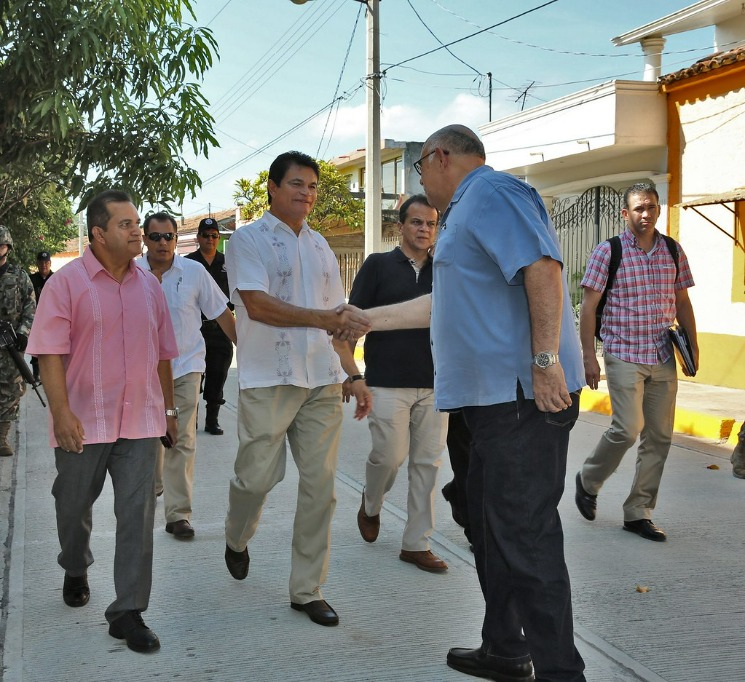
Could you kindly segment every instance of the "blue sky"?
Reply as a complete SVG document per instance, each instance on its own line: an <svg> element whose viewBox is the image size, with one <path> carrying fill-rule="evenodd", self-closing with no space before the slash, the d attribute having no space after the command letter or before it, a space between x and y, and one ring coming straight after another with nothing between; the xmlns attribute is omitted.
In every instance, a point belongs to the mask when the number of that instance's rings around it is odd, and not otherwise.
<svg viewBox="0 0 745 682"><path fill-rule="evenodd" d="M489 121L485 73L492 72L492 120L520 111L522 92L527 108L614 78L640 80L644 63L639 45L616 49L610 39L692 4L683 0L559 0L450 47L419 57L445 43L453 42L544 4L548 0L382 0L380 4L380 46L383 81L382 137L393 139L422 141L439 126L457 122L476 127ZM221 147L211 151L209 158L187 157L205 182L195 199L184 201L183 212L187 216L230 208L237 178L253 178L280 153L295 148L324 160L365 146L366 114L364 89L366 24L363 5L355 0L311 0L300 6L286 0L194 0L197 24L210 27L219 44L220 58L201 84L210 106ZM713 27L669 38L663 56L663 73L677 70L712 52ZM338 95L345 97L336 107L328 108Z"/></svg>

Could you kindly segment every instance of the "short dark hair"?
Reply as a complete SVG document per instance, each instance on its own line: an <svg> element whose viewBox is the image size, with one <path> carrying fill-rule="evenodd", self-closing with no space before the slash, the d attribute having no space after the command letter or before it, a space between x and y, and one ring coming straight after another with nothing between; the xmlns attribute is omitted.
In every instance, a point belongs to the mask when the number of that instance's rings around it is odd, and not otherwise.
<svg viewBox="0 0 745 682"><path fill-rule="evenodd" d="M145 220L143 224L143 230L146 235L149 233L149 226L150 222L154 220L161 221L169 221L173 228L174 233L177 233L177 223L174 217L166 212L157 212L148 216Z"/></svg>
<svg viewBox="0 0 745 682"><path fill-rule="evenodd" d="M426 195L422 194L417 194L412 196L403 203L399 209L399 221L402 225L406 220L409 208L414 204L420 204L428 207L433 208L427 199ZM439 211L436 210L439 222Z"/></svg>
<svg viewBox="0 0 745 682"><path fill-rule="evenodd" d="M310 168L315 172L317 179L320 178L320 169L318 164L315 159L308 155L298 151L290 151L279 155L272 163L269 169L268 179L275 183L278 187L284 178L289 168L292 164ZM268 194L268 202L271 206L271 194Z"/></svg>
<svg viewBox="0 0 745 682"><path fill-rule="evenodd" d="M659 195L654 184L650 182L639 182L632 185L626 189L623 195L622 208L627 209L629 208L628 198L633 194L653 194L656 198L656 199L659 204Z"/></svg>
<svg viewBox="0 0 745 682"><path fill-rule="evenodd" d="M108 203L132 203L131 198L127 193L119 190L106 190L95 196L87 206L86 215L88 235L89 241L93 242L93 235L92 231L93 227L98 226L105 230L111 217L108 208Z"/></svg>

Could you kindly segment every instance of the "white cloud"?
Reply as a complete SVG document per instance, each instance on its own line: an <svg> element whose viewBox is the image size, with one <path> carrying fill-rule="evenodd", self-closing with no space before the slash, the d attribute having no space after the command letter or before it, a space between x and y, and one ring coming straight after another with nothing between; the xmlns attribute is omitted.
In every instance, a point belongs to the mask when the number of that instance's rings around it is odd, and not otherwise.
<svg viewBox="0 0 745 682"><path fill-rule="evenodd" d="M396 104L383 107L381 117L381 137L403 141L423 141L438 128L453 123L459 123L475 129L488 122L488 103L486 99L469 94L461 93L439 110L426 109L408 104ZM340 143L348 142L347 148L364 146L367 127L367 114L365 104L349 107L341 107L329 123L326 133L326 138L333 131L333 147L339 147ZM313 122L312 133L320 136L326 122L326 118Z"/></svg>

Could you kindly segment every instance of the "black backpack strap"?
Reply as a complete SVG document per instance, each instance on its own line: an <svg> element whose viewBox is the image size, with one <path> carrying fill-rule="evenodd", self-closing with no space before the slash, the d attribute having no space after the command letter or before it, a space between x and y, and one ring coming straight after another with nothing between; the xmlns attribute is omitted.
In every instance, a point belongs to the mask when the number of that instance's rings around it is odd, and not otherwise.
<svg viewBox="0 0 745 682"><path fill-rule="evenodd" d="M607 240L610 246L610 258L606 285L596 310L596 322L595 335L597 339L601 341L600 332L602 316L607 299L607 291L612 288L621 259L622 249L620 236L616 235Z"/></svg>
<svg viewBox="0 0 745 682"><path fill-rule="evenodd" d="M673 260L675 264L676 271L676 275L675 280L677 282L679 275L679 256L678 245L675 239L667 235L661 235L665 241L668 249Z"/></svg>

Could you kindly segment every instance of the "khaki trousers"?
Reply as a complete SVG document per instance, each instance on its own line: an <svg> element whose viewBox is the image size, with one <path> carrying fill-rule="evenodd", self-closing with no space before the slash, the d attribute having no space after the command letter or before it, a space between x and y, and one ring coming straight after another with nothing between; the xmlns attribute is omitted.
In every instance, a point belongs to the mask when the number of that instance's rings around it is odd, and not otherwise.
<svg viewBox="0 0 745 682"><path fill-rule="evenodd" d="M175 403L179 410L178 430L178 441L172 448L166 449L159 442L155 474L155 493L163 491L166 522L173 522L184 519L190 520L192 512L192 495L196 446L196 419L201 373L193 372L180 377L174 380Z"/></svg>
<svg viewBox="0 0 745 682"><path fill-rule="evenodd" d="M607 381L612 407L612 423L582 467L581 478L584 489L591 494L597 494L606 480L617 468L625 454L640 436L640 443L637 451L636 470L630 493L623 505L625 522L651 518L651 511L655 508L664 465L671 445L677 389L677 375L674 357L664 364L650 365L625 362L606 352L604 356Z"/></svg>
<svg viewBox="0 0 745 682"><path fill-rule="evenodd" d="M286 468L286 437L299 473L298 495L293 530L291 572L289 589L291 602L302 604L323 598L320 587L325 581L328 571L331 522L336 505L335 478L342 413L341 385L334 384L311 389L288 385L240 390L238 406L238 427L239 447L235 464L235 477L230 481L229 504L225 525L226 544L235 551L242 551L256 532L267 495L284 477Z"/></svg>
<svg viewBox="0 0 745 682"><path fill-rule="evenodd" d="M407 519L402 541L402 549L412 551L424 551L429 549L429 541L435 525L434 499L438 473L447 436L447 414L434 411L434 389L370 387L373 397L373 408L368 418L373 447L366 462L365 512L371 516L379 515L385 496L394 484L399 469L408 456L408 480Z"/></svg>

